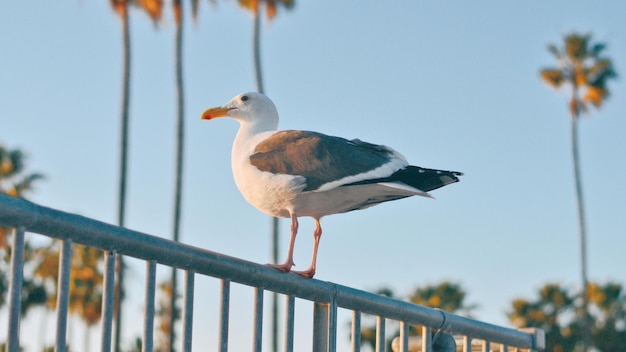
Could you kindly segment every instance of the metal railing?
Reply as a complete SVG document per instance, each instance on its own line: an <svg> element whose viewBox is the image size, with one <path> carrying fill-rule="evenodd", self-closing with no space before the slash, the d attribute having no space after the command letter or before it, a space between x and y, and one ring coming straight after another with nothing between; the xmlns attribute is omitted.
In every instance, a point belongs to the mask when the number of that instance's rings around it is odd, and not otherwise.
<svg viewBox="0 0 626 352"><path fill-rule="evenodd" d="M66 342L70 270L72 242L105 250L105 260L101 334L101 351L110 352L113 319L115 268L115 255L119 254L145 260L147 273L145 287L142 351L153 351L153 341L156 263L185 270L184 278L181 351L191 351L192 345L194 279L196 275L205 275L221 280L218 352L228 351L228 333L231 282L254 287L253 351L262 351L262 341L264 290L286 295L284 342L284 351L294 351L295 298L314 302L312 351L337 351L337 308L352 310L352 351L361 351L361 314L377 316L376 339L376 352L384 352L387 344L385 329L387 319L399 322L400 331L398 351L409 352L409 326L421 326L424 338L419 342L422 351L435 351L433 342L442 335L451 334L462 335L462 351L471 351L472 341L480 341L480 351L539 351L545 348L543 331L539 329L517 330L498 326L329 282L302 278L293 274L284 274L266 266L108 224L81 216L52 209L0 194L0 226L17 228L13 237L9 297L9 319L6 351L18 352L23 260L24 235L26 231L56 238L62 241L59 270L56 316L55 351L66 351Z"/></svg>

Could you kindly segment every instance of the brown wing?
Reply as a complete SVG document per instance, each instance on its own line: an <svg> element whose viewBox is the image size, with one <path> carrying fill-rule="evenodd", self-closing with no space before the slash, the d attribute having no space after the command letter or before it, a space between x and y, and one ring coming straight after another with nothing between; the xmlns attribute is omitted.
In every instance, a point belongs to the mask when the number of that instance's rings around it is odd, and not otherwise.
<svg viewBox="0 0 626 352"><path fill-rule="evenodd" d="M356 175L370 171L388 163L395 158L393 151L385 147L356 140L351 141L343 138L330 136L315 132L290 130L278 132L257 145L255 152L250 158L250 162L260 170L277 174L298 175L305 177L307 186L303 191L309 191L317 189L324 184L350 176ZM389 175L379 175L384 177Z"/></svg>

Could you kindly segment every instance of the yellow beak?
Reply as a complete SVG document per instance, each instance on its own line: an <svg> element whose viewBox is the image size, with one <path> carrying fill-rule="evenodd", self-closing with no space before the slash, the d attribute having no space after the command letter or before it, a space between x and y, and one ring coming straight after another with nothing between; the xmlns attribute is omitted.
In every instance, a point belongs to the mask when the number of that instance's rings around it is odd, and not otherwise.
<svg viewBox="0 0 626 352"><path fill-rule="evenodd" d="M220 107L222 106L218 107L210 108L204 111L201 116L201 119L206 120L210 120L216 118L223 117L227 116L227 113L234 108L230 107Z"/></svg>

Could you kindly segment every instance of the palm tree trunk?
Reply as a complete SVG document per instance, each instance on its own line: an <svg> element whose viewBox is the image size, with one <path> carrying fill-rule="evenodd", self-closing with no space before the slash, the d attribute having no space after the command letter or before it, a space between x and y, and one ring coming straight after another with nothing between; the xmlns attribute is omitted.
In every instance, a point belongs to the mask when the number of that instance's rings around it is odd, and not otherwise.
<svg viewBox="0 0 626 352"><path fill-rule="evenodd" d="M253 45L254 65L257 91L264 94L264 90L262 74L260 48L260 14L259 5L258 3L254 14L253 31ZM278 295L273 292L272 299L272 351L277 352L278 350ZM273 262L276 263L279 261L279 249L278 251L279 234L278 230L279 224L279 219L274 216L271 220L271 232L272 252Z"/></svg>
<svg viewBox="0 0 626 352"><path fill-rule="evenodd" d="M254 63L256 83L257 91L260 93L264 93L263 85L261 64L260 49L260 23L259 6L257 3L256 11L254 15L253 30L253 47Z"/></svg>
<svg viewBox="0 0 626 352"><path fill-rule="evenodd" d="M129 115L130 85L130 61L131 57L130 44L128 4L124 0L124 9L122 18L123 36L123 76L122 99L121 124L120 168L119 181L118 208L118 214L117 219L118 225L123 227L125 223L126 190L128 155ZM115 316L116 321L114 335L114 351L120 351L120 344L122 320L122 301L124 297L124 288L123 283L124 265L122 255L117 255L116 259L117 263L116 267L118 280L118 283L116 287L115 298L117 302Z"/></svg>
<svg viewBox="0 0 626 352"><path fill-rule="evenodd" d="M580 322L583 341L584 351L588 351L591 346L591 328L588 309L588 300L587 293L588 279L587 275L586 224L582 183L582 179L580 169L580 164L578 139L578 122L580 114L579 104L575 104L576 108L572 109L571 128L571 142L573 166L576 195L579 233L581 268L582 292L582 304L580 314ZM575 90L573 99L577 99Z"/></svg>
<svg viewBox="0 0 626 352"><path fill-rule="evenodd" d="M175 52L177 107L177 124L176 147L176 165L175 188L175 199L173 229L173 241L179 241L182 195L183 166L184 154L184 102L183 79L182 44L183 37L182 10L182 4L181 0L175 0L176 29ZM177 317L177 308L176 304L177 292L177 272L176 268L172 268L172 290L171 303L170 346L170 351L174 351L175 335L175 324Z"/></svg>

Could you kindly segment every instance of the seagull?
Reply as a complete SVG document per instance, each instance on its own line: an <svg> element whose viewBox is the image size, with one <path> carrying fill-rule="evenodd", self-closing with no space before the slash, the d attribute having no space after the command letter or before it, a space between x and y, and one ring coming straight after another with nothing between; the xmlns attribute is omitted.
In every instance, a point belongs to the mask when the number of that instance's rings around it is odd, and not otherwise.
<svg viewBox="0 0 626 352"><path fill-rule="evenodd" d="M317 254L322 231L320 220L324 216L368 208L381 203L417 195L432 198L428 192L458 181L461 172L430 169L409 165L404 156L387 146L368 143L357 139L350 140L310 131L296 130L278 130L279 116L274 103L265 95L255 92L241 93L223 105L205 110L200 119L207 120L228 116L241 124L232 147L231 161L232 171L236 185L245 199L256 208L270 216L291 219L290 238L286 260L281 264L267 264L283 272L293 272L306 278L311 278L315 275ZM291 270L294 265L293 254L300 217L312 217L315 223L313 255L309 268L303 271Z"/></svg>

